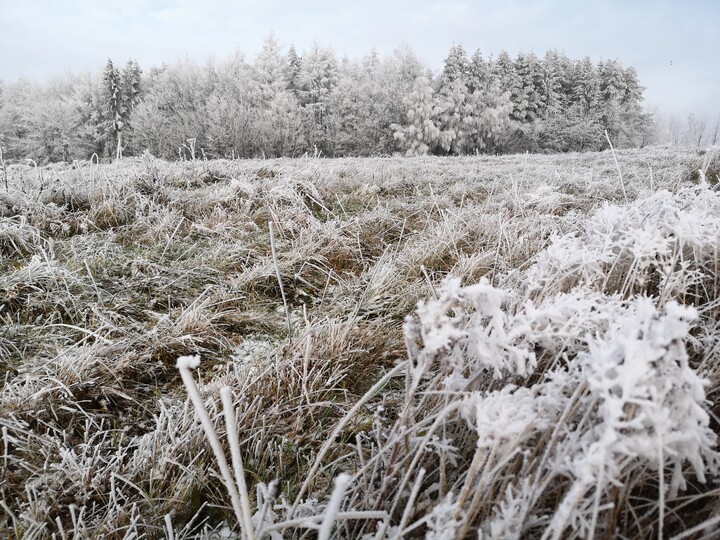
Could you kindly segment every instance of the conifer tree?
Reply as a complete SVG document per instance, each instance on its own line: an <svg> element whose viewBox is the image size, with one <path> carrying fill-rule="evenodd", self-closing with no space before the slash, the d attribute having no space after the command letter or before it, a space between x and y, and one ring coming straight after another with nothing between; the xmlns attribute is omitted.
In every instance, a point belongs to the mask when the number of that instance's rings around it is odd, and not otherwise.
<svg viewBox="0 0 720 540"><path fill-rule="evenodd" d="M297 77L298 98L302 107L301 113L302 128L305 139L305 149L309 151L320 151L327 155L332 155L334 143L332 117L330 107L331 96L338 83L338 63L332 50L320 47L316 43L308 54L304 54L300 71Z"/></svg>
<svg viewBox="0 0 720 540"><path fill-rule="evenodd" d="M470 63L462 45L455 45L451 49L445 61L444 67L436 97L437 125L443 135L439 140L441 149L446 152L459 154L465 151L473 120L468 85L470 81Z"/></svg>
<svg viewBox="0 0 720 540"><path fill-rule="evenodd" d="M543 86L545 94L543 99L544 107L541 116L545 119L561 112L563 106L562 85L566 71L565 62L566 58L555 50L552 50L547 52L542 63L542 75L544 79Z"/></svg>
<svg viewBox="0 0 720 540"><path fill-rule="evenodd" d="M459 80L464 83L468 81L470 73L470 63L468 59L467 54L462 44L457 44L452 46L447 57L446 57L440 83L443 85L447 85Z"/></svg>
<svg viewBox="0 0 720 540"><path fill-rule="evenodd" d="M511 115L513 119L518 120L523 117L524 112L522 84L516 70L515 65L507 51L503 50L491 65L491 73L494 79L496 79L500 93L509 92L510 98L513 104L513 111Z"/></svg>
<svg viewBox="0 0 720 540"><path fill-rule="evenodd" d="M411 93L404 101L407 109L406 116L407 125L401 125L395 124L391 126L395 133L394 135L400 147L404 151L406 156L426 155L441 144L442 132L436 125L437 113L434 102L434 92L427 77L421 76L416 79Z"/></svg>
<svg viewBox="0 0 720 540"><path fill-rule="evenodd" d="M298 77L301 70L301 59L298 55L294 46L291 44L285 59L284 76L286 87L295 97L298 97Z"/></svg>
<svg viewBox="0 0 720 540"><path fill-rule="evenodd" d="M638 84L636 71L632 68L625 69L617 59L600 63L598 67L599 79L599 91L601 102L601 119L604 127L614 144L621 147L635 145L646 139L650 124L650 118L643 113L641 105L643 88Z"/></svg>
<svg viewBox="0 0 720 540"><path fill-rule="evenodd" d="M280 49L274 35L270 34L266 39L261 50L256 59L254 65L255 76L260 86L259 90L264 103L271 101L274 96L283 89L285 85L284 80L284 69L283 60L280 53Z"/></svg>
<svg viewBox="0 0 720 540"><path fill-rule="evenodd" d="M122 141L123 151L127 148L132 152L133 148L132 135L132 120L133 112L141 100L141 86L142 72L137 62L133 60L129 60L120 75L121 93L122 105L121 109L122 131Z"/></svg>
<svg viewBox="0 0 720 540"><path fill-rule="evenodd" d="M598 104L600 96L600 82L597 70L588 56L576 64L572 78L572 102L579 105L580 109L584 115L589 115L597 113Z"/></svg>
<svg viewBox="0 0 720 540"><path fill-rule="evenodd" d="M140 100L141 94L141 84L142 72L138 64L135 60L129 60L122 72L121 77L121 84L122 90L121 95L123 102L123 111L126 116L127 121Z"/></svg>
<svg viewBox="0 0 720 540"><path fill-rule="evenodd" d="M109 155L115 152L121 153L121 139L120 135L124 125L124 119L125 113L122 89L122 84L120 72L115 67L111 59L108 59L102 77L102 105L103 109L101 131L105 145L105 153Z"/></svg>
<svg viewBox="0 0 720 540"><path fill-rule="evenodd" d="M470 61L468 83L468 89L471 94L477 90L488 91L491 80L490 69L490 64L484 60L481 50L477 48Z"/></svg>
<svg viewBox="0 0 720 540"><path fill-rule="evenodd" d="M522 122L529 123L533 122L543 114L546 106L546 95L545 78L542 66L538 58L532 53L520 53L515 63L518 76L520 80L521 89L521 99L515 115L516 119Z"/></svg>

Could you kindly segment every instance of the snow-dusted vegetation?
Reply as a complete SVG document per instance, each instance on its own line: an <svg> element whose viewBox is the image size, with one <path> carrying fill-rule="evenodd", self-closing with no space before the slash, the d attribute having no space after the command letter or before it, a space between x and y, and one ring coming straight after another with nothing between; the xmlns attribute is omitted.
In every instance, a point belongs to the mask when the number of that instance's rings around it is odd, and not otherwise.
<svg viewBox="0 0 720 540"><path fill-rule="evenodd" d="M389 155L400 152L410 155L453 155L598 150L607 149L606 131L617 148L641 146L653 141L653 116L642 108L644 89L634 68L625 66L618 60L571 59L560 51L549 51L540 58L533 53L519 53L514 59L504 50L493 56L476 49L470 56L460 44L449 49L442 71L436 74L406 45L383 57L373 50L360 58L338 58L334 50L317 45L299 53L291 45L286 51L271 35L256 58L246 58L240 51L224 59L200 63L189 58L174 64L146 68L146 73L132 59L120 69L109 59L101 73L55 77L41 85L24 79L0 85L0 139L7 158L19 160L31 157L41 163L116 156L140 156L146 149L159 158L174 159L302 156L306 153L332 157ZM715 144L719 128L695 122L684 138L672 137L674 144Z"/></svg>
<svg viewBox="0 0 720 540"><path fill-rule="evenodd" d="M202 536L261 538L614 538L710 538L720 527L718 390L720 201L717 156L669 148L550 156L372 158L164 162L149 155L109 165L6 166L7 184L0 192L0 536L32 538L186 538Z"/></svg>

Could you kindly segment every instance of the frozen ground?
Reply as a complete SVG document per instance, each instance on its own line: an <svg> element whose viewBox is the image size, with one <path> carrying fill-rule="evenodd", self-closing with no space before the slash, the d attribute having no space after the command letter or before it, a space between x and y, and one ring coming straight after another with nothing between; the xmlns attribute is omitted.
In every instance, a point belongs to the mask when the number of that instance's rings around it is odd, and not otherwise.
<svg viewBox="0 0 720 540"><path fill-rule="evenodd" d="M35 538L240 536L243 515L234 505L175 364L179 356L199 354L201 367L192 372L225 452L237 447L243 462L254 537L474 537L502 538L647 537L709 538L720 524L717 439L720 200L717 156L664 148L595 154L448 158L160 162L149 156L115 165L11 166L0 192L0 536ZM219 390L227 385L232 393L237 438L229 445Z"/></svg>

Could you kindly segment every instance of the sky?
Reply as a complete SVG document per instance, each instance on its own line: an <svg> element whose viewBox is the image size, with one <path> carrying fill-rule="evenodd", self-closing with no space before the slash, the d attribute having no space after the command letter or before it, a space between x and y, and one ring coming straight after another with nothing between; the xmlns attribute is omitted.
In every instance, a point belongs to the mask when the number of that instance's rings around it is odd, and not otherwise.
<svg viewBox="0 0 720 540"><path fill-rule="evenodd" d="M284 49L293 43L298 51L307 50L315 43L332 46L338 56L361 57L374 48L382 55L389 54L401 44L409 45L427 65L438 72L451 45L461 43L470 54L479 48L486 57L506 49L513 57L519 52L533 52L541 57L550 48L562 51L571 58L618 59L626 66L634 66L645 89L645 105L662 113L682 115L690 113L713 116L720 114L720 0L607 0L548 0L544 1L454 0L177 0L0 0L0 80L11 82L22 76L39 81L68 72L100 72L109 57L122 66L129 58L136 59L143 69L189 57L201 62L209 58L222 59L239 50L252 60L271 32Z"/></svg>

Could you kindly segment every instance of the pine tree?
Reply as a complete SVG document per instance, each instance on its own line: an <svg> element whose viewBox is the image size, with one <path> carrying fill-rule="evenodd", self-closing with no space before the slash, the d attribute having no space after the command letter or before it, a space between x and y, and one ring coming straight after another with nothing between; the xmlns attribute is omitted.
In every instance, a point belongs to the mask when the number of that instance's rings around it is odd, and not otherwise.
<svg viewBox="0 0 720 540"><path fill-rule="evenodd" d="M142 72L138 64L135 60L129 60L122 72L121 77L121 95L123 102L123 111L126 117L126 121L130 117L132 112L140 101L141 93L141 86Z"/></svg>
<svg viewBox="0 0 720 540"><path fill-rule="evenodd" d="M103 105L102 123L100 127L102 136L105 144L105 153L110 154L114 152L121 153L121 132L123 128L125 112L122 91L122 85L121 76L119 72L115 67L111 59L108 60L102 76L102 93Z"/></svg>
<svg viewBox="0 0 720 540"><path fill-rule="evenodd" d="M468 83L468 89L471 94L477 91L488 91L491 81L490 64L484 60L481 50L477 48L470 61Z"/></svg>
<svg viewBox="0 0 720 540"><path fill-rule="evenodd" d="M255 143L254 152L270 156L278 156L284 153L291 153L296 129L296 100L292 92L288 87L288 64L281 54L280 48L272 33L266 39L262 48L255 61L252 71L253 75L252 79L256 84L256 88L252 88L252 92L258 99L253 98L252 130ZM295 54L295 61L299 67L299 61Z"/></svg>
<svg viewBox="0 0 720 540"><path fill-rule="evenodd" d="M598 72L589 57L586 57L577 63L574 70L573 77L572 102L579 105L583 114L588 115L597 113L598 106L600 95L600 82Z"/></svg>
<svg viewBox="0 0 720 540"><path fill-rule="evenodd" d="M297 79L301 69L301 59L298 55L294 46L291 44L285 59L284 76L286 87L296 97L298 97L298 83Z"/></svg>
<svg viewBox="0 0 720 540"><path fill-rule="evenodd" d="M310 52L304 56L297 78L298 94L303 105L326 102L328 97L338 83L338 64L333 52L315 44Z"/></svg>
<svg viewBox="0 0 720 540"><path fill-rule="evenodd" d="M626 92L623 68L617 60L601 62L598 65L601 118L604 129L608 134L610 138L617 146L619 137L623 129L622 125L623 121L622 101Z"/></svg>
<svg viewBox="0 0 720 540"><path fill-rule="evenodd" d="M331 96L338 83L338 63L332 50L320 47L316 43L312 50L303 57L301 69L297 77L298 99L302 107L301 114L304 134L306 138L305 145L308 151L320 150L327 155L332 155L334 140L332 132L333 125L330 121L332 117L329 107Z"/></svg>
<svg viewBox="0 0 720 540"><path fill-rule="evenodd" d="M437 126L441 130L442 136L439 140L441 148L446 152L457 154L464 153L473 120L472 115L472 107L469 100L470 92L468 86L470 79L470 63L462 45L455 45L451 49L445 61L443 72L441 76L438 91L436 95Z"/></svg>
<svg viewBox="0 0 720 540"><path fill-rule="evenodd" d="M617 59L600 63L598 67L600 81L601 119L604 127L614 144L620 147L637 145L646 140L651 124L650 117L643 112L641 105L643 89L637 81L637 74L633 68L625 69Z"/></svg>
<svg viewBox="0 0 720 540"><path fill-rule="evenodd" d="M390 127L394 130L394 136L400 147L404 152L406 156L426 155L441 144L442 136L441 130L436 126L437 112L434 102L434 92L427 77L421 76L416 79L411 93L404 101L407 109L406 116L406 125L395 124Z"/></svg>
<svg viewBox="0 0 720 540"><path fill-rule="evenodd" d="M520 83L522 87L522 96L524 108L522 118L517 118L524 122L530 123L541 117L545 110L547 93L545 75L542 64L535 54L531 53L520 53L517 58L516 63L516 70L520 79Z"/></svg>
<svg viewBox="0 0 720 540"><path fill-rule="evenodd" d="M122 131L122 140L123 151L127 148L133 151L132 132L132 118L133 112L141 100L142 82L142 72L137 62L133 60L129 60L120 75L121 94L122 104L121 111Z"/></svg>
<svg viewBox="0 0 720 540"><path fill-rule="evenodd" d="M542 117L546 119L559 113L563 107L562 85L566 75L566 61L568 59L556 51L552 50L547 52L542 63L542 70L544 81L543 86L545 93L543 101L544 105L542 113Z"/></svg>
<svg viewBox="0 0 720 540"><path fill-rule="evenodd" d="M470 98L470 106L473 111L466 146L466 150L470 152L474 151L493 152L502 151L506 140L513 127L513 122L510 117L514 107L509 92L501 93L496 83L492 83L488 88L475 91Z"/></svg>
<svg viewBox="0 0 720 540"><path fill-rule="evenodd" d="M282 90L285 85L284 78L284 66L279 47L274 35L270 34L266 39L261 50L256 59L254 65L255 76L260 86L260 90L261 96L264 102L269 102L276 94Z"/></svg>
<svg viewBox="0 0 720 540"><path fill-rule="evenodd" d="M440 82L441 87L444 85L448 85L458 80L465 84L468 82L470 71L470 64L466 52L461 44L457 44L452 46L445 60Z"/></svg>
<svg viewBox="0 0 720 540"><path fill-rule="evenodd" d="M509 92L510 98L513 104L513 111L511 115L512 119L518 120L524 117L523 91L521 82L516 70L515 65L507 51L502 50L491 66L491 72L492 76L497 82L497 87L501 93Z"/></svg>

